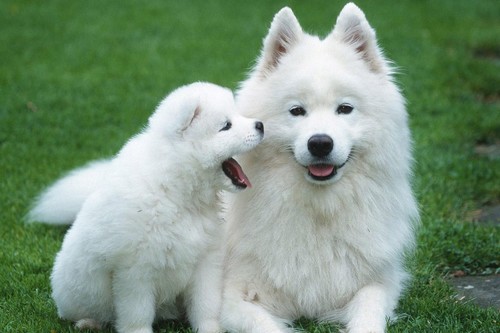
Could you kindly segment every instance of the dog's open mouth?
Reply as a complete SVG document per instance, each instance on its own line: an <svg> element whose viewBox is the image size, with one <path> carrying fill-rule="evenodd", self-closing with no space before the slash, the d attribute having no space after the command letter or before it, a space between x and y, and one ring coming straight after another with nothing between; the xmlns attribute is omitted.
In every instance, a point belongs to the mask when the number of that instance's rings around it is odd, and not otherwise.
<svg viewBox="0 0 500 333"><path fill-rule="evenodd" d="M338 166L331 164L312 164L307 167L309 176L313 179L319 181L323 181L328 180L335 176L337 174L337 170L344 166L345 164L344 162L343 164Z"/></svg>
<svg viewBox="0 0 500 333"><path fill-rule="evenodd" d="M252 186L248 178L239 164L235 159L229 158L228 160L224 161L222 165L222 169L225 174L232 182L235 186L241 189L244 189Z"/></svg>
<svg viewBox="0 0 500 333"><path fill-rule="evenodd" d="M337 168L334 165L330 164L312 164L314 165L309 165L307 168L310 176L315 180L319 180L319 181L331 179L337 172Z"/></svg>

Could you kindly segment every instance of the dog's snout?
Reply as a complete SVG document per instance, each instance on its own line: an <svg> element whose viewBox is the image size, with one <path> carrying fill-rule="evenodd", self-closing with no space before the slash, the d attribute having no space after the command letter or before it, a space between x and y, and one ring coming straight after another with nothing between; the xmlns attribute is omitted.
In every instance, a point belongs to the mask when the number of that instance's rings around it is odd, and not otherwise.
<svg viewBox="0 0 500 333"><path fill-rule="evenodd" d="M259 132L264 133L264 126L262 122L258 121L255 123L255 127Z"/></svg>
<svg viewBox="0 0 500 333"><path fill-rule="evenodd" d="M311 136L308 142L308 149L312 155L319 157L323 157L329 154L333 149L334 144L333 139L329 136L325 134L319 134Z"/></svg>

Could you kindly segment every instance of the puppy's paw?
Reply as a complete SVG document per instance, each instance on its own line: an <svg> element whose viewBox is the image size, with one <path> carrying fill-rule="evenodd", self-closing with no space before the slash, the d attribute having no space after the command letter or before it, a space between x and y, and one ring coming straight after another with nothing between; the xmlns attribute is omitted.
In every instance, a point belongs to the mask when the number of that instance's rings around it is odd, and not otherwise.
<svg viewBox="0 0 500 333"><path fill-rule="evenodd" d="M75 324L75 327L80 330L97 330L97 331L102 329L102 325L97 321L93 319L87 318L85 319L78 320Z"/></svg>
<svg viewBox="0 0 500 333"><path fill-rule="evenodd" d="M253 283L249 283L247 286L246 290L244 291L243 300L247 302L253 302L258 301L258 298L257 289Z"/></svg>
<svg viewBox="0 0 500 333"><path fill-rule="evenodd" d="M153 331L151 327L141 327L143 328L139 328L128 331L124 331L124 332L133 333L153 333Z"/></svg>

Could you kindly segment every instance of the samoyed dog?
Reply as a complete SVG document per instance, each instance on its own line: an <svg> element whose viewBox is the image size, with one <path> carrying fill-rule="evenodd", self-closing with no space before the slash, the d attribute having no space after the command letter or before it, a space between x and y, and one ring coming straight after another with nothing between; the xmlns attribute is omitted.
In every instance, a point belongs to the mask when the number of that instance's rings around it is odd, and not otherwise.
<svg viewBox="0 0 500 333"><path fill-rule="evenodd" d="M384 332L387 319L392 317L407 276L403 262L405 254L414 244L414 227L418 218L418 210L411 188L411 142L404 100L393 80L391 67L378 46L374 31L359 8L350 2L343 8L331 33L323 39L304 33L290 8L284 8L276 14L264 42L260 58L237 94L237 105L243 115L261 119L266 127L266 137L257 148L241 157L240 161L254 184L254 189L233 197L227 203L227 232L223 299L221 316L222 326L230 332L279 333L291 331L290 323L301 317L344 323L349 333Z"/></svg>
<svg viewBox="0 0 500 333"><path fill-rule="evenodd" d="M197 83L174 90L157 108L144 131L131 139L112 160L94 163L61 179L41 195L30 214L31 220L59 223L70 222L77 209L76 219L66 235L61 249L56 258L51 278L53 293L60 317L77 322L78 328L97 328L106 323L113 323L118 332L152 332L152 324L155 320L176 317L179 298L184 301L189 321L198 333L220 332L219 317L221 290L221 256L219 251L223 229L219 216L218 198L222 189L238 190L251 185L238 163L231 156L252 150L263 139L263 123L235 113L234 99L230 90L209 83Z"/></svg>

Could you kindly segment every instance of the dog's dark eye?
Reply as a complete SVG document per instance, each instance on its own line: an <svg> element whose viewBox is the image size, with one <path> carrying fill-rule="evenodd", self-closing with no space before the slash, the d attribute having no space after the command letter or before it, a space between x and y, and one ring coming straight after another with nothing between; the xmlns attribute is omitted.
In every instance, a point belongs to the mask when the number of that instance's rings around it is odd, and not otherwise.
<svg viewBox="0 0 500 333"><path fill-rule="evenodd" d="M233 124L229 121L227 121L224 125L224 127L219 130L222 131L226 131L230 129L232 125Z"/></svg>
<svg viewBox="0 0 500 333"><path fill-rule="evenodd" d="M348 114L352 112L354 108L352 105L345 103L340 105L339 105L336 111L339 114Z"/></svg>
<svg viewBox="0 0 500 333"><path fill-rule="evenodd" d="M299 106L294 106L288 111L294 116L304 116L306 114L306 110L303 107Z"/></svg>

